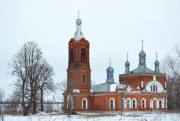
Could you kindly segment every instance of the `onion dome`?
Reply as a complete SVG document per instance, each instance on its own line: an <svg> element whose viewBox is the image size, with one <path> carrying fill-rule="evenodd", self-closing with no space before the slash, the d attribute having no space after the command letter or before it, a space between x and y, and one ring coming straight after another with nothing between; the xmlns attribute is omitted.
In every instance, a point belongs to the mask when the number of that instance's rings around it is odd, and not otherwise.
<svg viewBox="0 0 180 121"><path fill-rule="evenodd" d="M108 72L109 72L113 73L114 71L114 69L110 66L105 70Z"/></svg>
<svg viewBox="0 0 180 121"><path fill-rule="evenodd" d="M155 66L159 66L159 64L160 64L158 60L157 60L154 62Z"/></svg>
<svg viewBox="0 0 180 121"><path fill-rule="evenodd" d="M131 63L127 60L125 63L126 66L129 66L130 64Z"/></svg>
<svg viewBox="0 0 180 121"><path fill-rule="evenodd" d="M78 19L76 21L76 31L74 35L74 39L77 41L83 38L84 38L83 31L82 33L81 27L82 21L79 17L79 12L78 15Z"/></svg>
<svg viewBox="0 0 180 121"><path fill-rule="evenodd" d="M142 49L140 53L139 54L140 59L141 58L145 58L146 56L146 54Z"/></svg>
<svg viewBox="0 0 180 121"><path fill-rule="evenodd" d="M82 21L79 17L76 21L77 26L78 25L81 25Z"/></svg>
<svg viewBox="0 0 180 121"><path fill-rule="evenodd" d="M155 66L159 66L160 63L159 62L157 59L157 57L158 53L156 51L156 61L154 62Z"/></svg>

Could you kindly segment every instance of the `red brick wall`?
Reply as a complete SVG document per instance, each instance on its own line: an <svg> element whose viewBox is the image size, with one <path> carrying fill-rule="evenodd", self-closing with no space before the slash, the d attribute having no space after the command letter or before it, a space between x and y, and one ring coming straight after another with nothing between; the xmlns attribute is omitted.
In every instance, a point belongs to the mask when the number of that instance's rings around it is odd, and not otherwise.
<svg viewBox="0 0 180 121"><path fill-rule="evenodd" d="M141 81L143 81L143 87L144 87L146 86L148 82L153 80L153 75L155 74L145 74L141 73L139 74L125 74L119 75L119 82L122 84L129 85L135 88L138 86L141 88ZM156 74L156 80L160 82L162 85L164 89L165 87L165 85L166 79L164 74Z"/></svg>
<svg viewBox="0 0 180 121"><path fill-rule="evenodd" d="M76 41L73 39L70 40L69 43L69 59L67 73L67 91L72 93L75 88L79 89L81 93L82 92L90 92L91 82L91 73L89 61L89 42L83 38L77 41ZM81 49L85 49L85 61L82 62L81 59ZM70 58L72 58L71 53L72 49L74 54L73 59L74 57L73 62ZM85 80L86 80L84 84L83 80L83 76L87 77L86 78ZM70 82L69 79L71 75L72 79L70 84Z"/></svg>

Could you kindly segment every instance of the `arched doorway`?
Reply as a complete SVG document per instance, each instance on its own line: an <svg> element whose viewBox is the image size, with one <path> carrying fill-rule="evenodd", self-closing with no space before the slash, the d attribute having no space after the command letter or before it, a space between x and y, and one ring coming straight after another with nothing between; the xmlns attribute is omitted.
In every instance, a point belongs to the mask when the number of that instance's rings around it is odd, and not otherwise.
<svg viewBox="0 0 180 121"><path fill-rule="evenodd" d="M153 100L153 110L156 110L156 106L157 108L156 104L156 100Z"/></svg>

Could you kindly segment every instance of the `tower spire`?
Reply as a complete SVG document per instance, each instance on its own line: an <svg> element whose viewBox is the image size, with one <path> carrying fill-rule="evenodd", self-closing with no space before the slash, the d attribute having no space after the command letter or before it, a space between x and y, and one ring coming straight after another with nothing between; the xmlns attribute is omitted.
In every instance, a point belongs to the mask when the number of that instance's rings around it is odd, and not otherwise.
<svg viewBox="0 0 180 121"><path fill-rule="evenodd" d="M159 68L159 64L160 64L158 60L157 61L157 57L158 53L156 51L156 61L154 62L155 66L155 72L160 72Z"/></svg>
<svg viewBox="0 0 180 121"><path fill-rule="evenodd" d="M78 18L79 20L79 15L80 11L78 9Z"/></svg>
<svg viewBox="0 0 180 121"><path fill-rule="evenodd" d="M111 58L109 58L109 66L111 66Z"/></svg>
<svg viewBox="0 0 180 121"><path fill-rule="evenodd" d="M158 53L156 51L156 61L157 59Z"/></svg>
<svg viewBox="0 0 180 121"><path fill-rule="evenodd" d="M127 62L128 60L128 56L129 54L127 52Z"/></svg>
<svg viewBox="0 0 180 121"><path fill-rule="evenodd" d="M113 79L114 71L114 70L111 66L111 58L109 58L109 66L106 70L107 74L107 77L106 82L109 83L114 83L114 77Z"/></svg>
<svg viewBox="0 0 180 121"><path fill-rule="evenodd" d="M141 43L142 41L142 51L143 49L143 44L144 40L142 39Z"/></svg>
<svg viewBox="0 0 180 121"><path fill-rule="evenodd" d="M74 39L77 41L81 39L82 38L84 38L83 31L82 33L81 27L82 21L79 17L79 9L78 11L78 19L76 21L76 31L74 35Z"/></svg>
<svg viewBox="0 0 180 121"><path fill-rule="evenodd" d="M127 52L127 61L125 63L125 74L128 74L130 71L130 64L128 60L128 56L129 54Z"/></svg>

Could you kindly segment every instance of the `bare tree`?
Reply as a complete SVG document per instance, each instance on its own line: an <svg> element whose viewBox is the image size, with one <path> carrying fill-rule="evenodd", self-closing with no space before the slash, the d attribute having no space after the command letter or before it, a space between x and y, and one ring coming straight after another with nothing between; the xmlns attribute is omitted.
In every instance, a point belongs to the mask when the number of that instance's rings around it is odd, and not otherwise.
<svg viewBox="0 0 180 121"><path fill-rule="evenodd" d="M164 59L163 60L163 67L162 67L164 71L167 75L167 84L168 100L168 108L171 109L180 109L180 48L178 43L177 45L175 45L172 52L166 55Z"/></svg>
<svg viewBox="0 0 180 121"><path fill-rule="evenodd" d="M3 104L2 103L4 98L5 100L5 91L1 89L0 90L0 103L1 101L0 108L0 114L2 112Z"/></svg>
<svg viewBox="0 0 180 121"><path fill-rule="evenodd" d="M67 90L67 80L65 78L64 80L60 81L57 86L58 86L59 90L63 92L66 92Z"/></svg>
<svg viewBox="0 0 180 121"><path fill-rule="evenodd" d="M41 99L40 97L41 107L41 111L44 111L43 104L43 99L44 93L48 93L49 91L54 92L55 92L56 88L56 87L52 78L52 77L54 74L53 69L49 64L45 62L44 64L43 62L43 66L44 68L42 70L40 77L40 86L39 84L40 93Z"/></svg>
<svg viewBox="0 0 180 121"><path fill-rule="evenodd" d="M49 67L53 73L53 71L52 67L48 66L47 68L47 63L43 58L43 56L41 50L35 42L28 42L24 44L22 48L20 48L19 52L15 55L10 63L10 68L11 66L12 70L11 74L17 77L17 81L14 83L15 89L14 93L16 98L18 98L21 100L21 104L23 109L23 115L27 115L30 109L33 108L33 113L36 113L36 104L38 99L39 88L41 87L47 73L44 73L44 70L48 70ZM52 74L51 76L50 74L48 78L51 78Z"/></svg>

